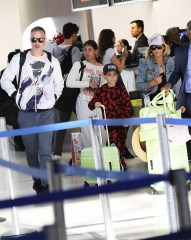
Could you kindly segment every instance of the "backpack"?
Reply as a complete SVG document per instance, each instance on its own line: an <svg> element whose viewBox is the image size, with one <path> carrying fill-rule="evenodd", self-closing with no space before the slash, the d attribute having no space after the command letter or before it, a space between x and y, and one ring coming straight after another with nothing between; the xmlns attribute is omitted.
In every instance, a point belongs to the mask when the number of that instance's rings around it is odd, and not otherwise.
<svg viewBox="0 0 191 240"><path fill-rule="evenodd" d="M14 99L8 95L6 91L1 88L1 85L0 88L0 102L1 106L0 111L0 116L5 117L7 125L13 126L17 126L18 125L17 121L18 111L19 110L16 104ZM26 55L30 49L28 49L20 53L19 68L18 81L16 81L16 76L15 79L14 78L13 83L16 89L18 90L20 84L20 80L21 76L22 67L24 64L26 59ZM51 62L52 58L51 53L49 52L43 51L47 53L47 56L50 62ZM1 71L1 76L3 75L3 71Z"/></svg>
<svg viewBox="0 0 191 240"><path fill-rule="evenodd" d="M68 88L66 85L68 75L73 65L72 60L72 51L74 46L70 46L68 50L64 49L62 52L63 56L63 58L60 64L63 78L64 80L64 87L62 91L62 93L58 100L56 102L55 107L60 110L63 111L65 111L66 107L69 108L74 109L75 107L76 101L78 96L80 92L80 88ZM80 62L81 66L79 72L81 72L80 81L82 80L83 75L83 71L85 67L85 66L82 61Z"/></svg>

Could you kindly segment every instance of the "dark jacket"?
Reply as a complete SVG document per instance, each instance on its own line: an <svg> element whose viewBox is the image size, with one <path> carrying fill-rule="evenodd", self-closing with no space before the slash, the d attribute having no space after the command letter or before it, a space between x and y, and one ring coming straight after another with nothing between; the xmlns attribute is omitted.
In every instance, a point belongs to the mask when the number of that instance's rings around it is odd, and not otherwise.
<svg viewBox="0 0 191 240"><path fill-rule="evenodd" d="M138 48L145 47L149 46L148 45L148 41L147 37L143 34L142 34L135 43L135 45L133 49L132 58L132 62L133 64L137 64L138 66L139 59L139 55Z"/></svg>
<svg viewBox="0 0 191 240"><path fill-rule="evenodd" d="M186 106L186 99L185 84L185 80L186 82L185 76L187 68L188 58L188 52L190 44L186 44L182 46L175 49L175 66L174 70L171 75L168 82L172 85L172 87L177 83L180 78L181 78L182 82L180 89L178 98L177 103L177 109L178 109L182 106Z"/></svg>

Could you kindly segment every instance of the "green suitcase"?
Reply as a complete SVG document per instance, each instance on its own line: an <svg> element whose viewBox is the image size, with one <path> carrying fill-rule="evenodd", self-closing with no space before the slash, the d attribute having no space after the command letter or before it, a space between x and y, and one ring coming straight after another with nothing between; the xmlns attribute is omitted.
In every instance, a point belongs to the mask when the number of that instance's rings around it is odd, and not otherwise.
<svg viewBox="0 0 191 240"><path fill-rule="evenodd" d="M110 142L108 133L108 129L106 125L106 129L107 141L109 146L102 146L102 152L104 169L106 170L113 171L120 171L120 165L119 152L117 147L115 146L110 146ZM81 151L81 167L86 168L95 169L95 165L93 151L93 147L89 147L91 148L86 148ZM88 178L84 178L84 181L85 185L93 184L97 184L97 179L95 178L86 177ZM106 119L105 107L102 105L99 106L103 109L104 117ZM108 179L106 180L110 181L112 181L114 180Z"/></svg>

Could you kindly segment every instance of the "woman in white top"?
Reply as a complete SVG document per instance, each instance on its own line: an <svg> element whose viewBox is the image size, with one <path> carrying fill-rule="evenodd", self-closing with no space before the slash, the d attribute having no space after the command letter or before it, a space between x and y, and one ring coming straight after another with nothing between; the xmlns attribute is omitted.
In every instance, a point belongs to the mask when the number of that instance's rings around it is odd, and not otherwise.
<svg viewBox="0 0 191 240"><path fill-rule="evenodd" d="M80 74L79 70L81 66L80 62L75 62L68 76L67 81L67 87L74 88L78 88L82 89L77 99L76 105L76 109L77 117L79 120L86 119L90 117L96 116L96 111L92 111L88 108L88 104L91 100L97 88L104 84L106 82L103 77L103 65L98 62L97 57L97 46L96 42L92 40L89 40L84 43L83 53L84 52L85 61L82 62L85 66L83 76L81 81L79 81L80 79ZM86 148L92 146L91 141L91 137L89 129L89 127L84 127L83 126L82 131L84 142Z"/></svg>

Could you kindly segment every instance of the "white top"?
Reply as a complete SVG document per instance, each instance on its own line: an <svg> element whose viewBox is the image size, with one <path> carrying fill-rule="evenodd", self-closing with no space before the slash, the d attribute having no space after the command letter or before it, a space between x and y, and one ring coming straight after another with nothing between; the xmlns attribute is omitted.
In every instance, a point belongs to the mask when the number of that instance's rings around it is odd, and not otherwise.
<svg viewBox="0 0 191 240"><path fill-rule="evenodd" d="M1 81L1 86L8 94L10 97L17 90L16 101L18 107L23 110L50 109L54 106L55 102L55 94L58 99L62 92L63 87L64 83L61 71L59 62L53 55L50 63L45 52L42 57L34 57L28 51L24 65L22 67L19 89L16 89L12 82L16 76L18 82L20 56L20 53L16 54L13 58L10 63L5 70L2 76Z"/></svg>
<svg viewBox="0 0 191 240"><path fill-rule="evenodd" d="M110 48L108 49L107 49L103 57L103 65L105 65L111 63L111 59L113 56L113 55L117 54L115 53L115 49L114 48Z"/></svg>
<svg viewBox="0 0 191 240"><path fill-rule="evenodd" d="M81 88L81 92L79 95L80 98L81 96L84 100L89 101L93 98L94 93L96 89L93 89L89 87L89 82L92 81L98 81L100 85L100 86L106 83L106 81L103 77L103 66L101 65L97 66L90 63L85 60L83 62L86 67L84 69L83 77L81 81L79 81L80 79L80 75L81 73L79 71L81 67L81 66L80 62L75 62L67 78L67 84L66 82L67 87L74 88Z"/></svg>

